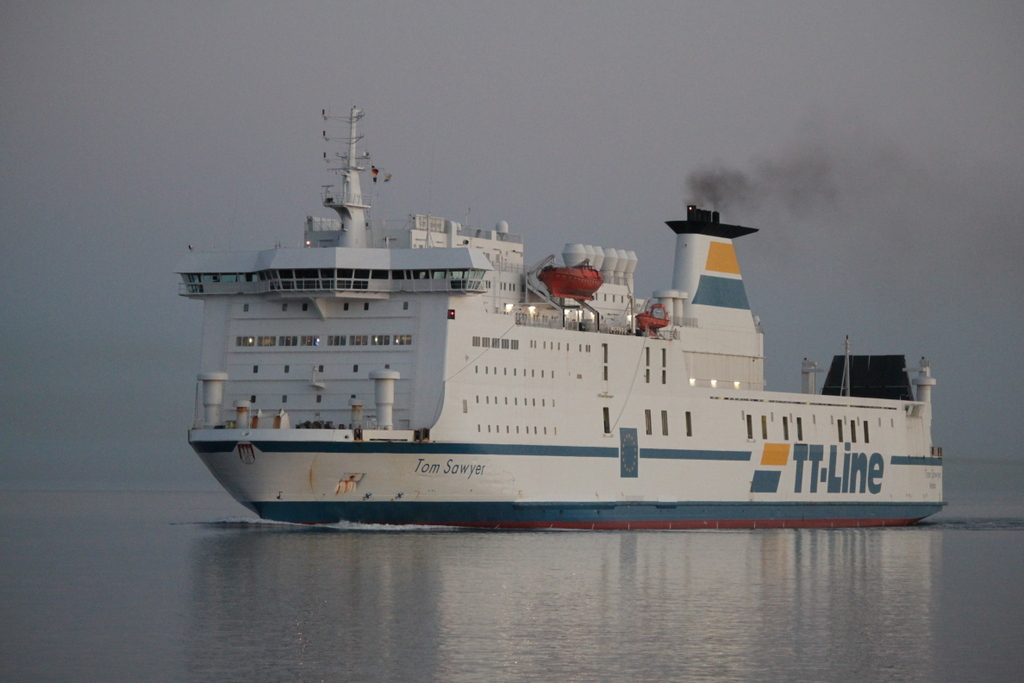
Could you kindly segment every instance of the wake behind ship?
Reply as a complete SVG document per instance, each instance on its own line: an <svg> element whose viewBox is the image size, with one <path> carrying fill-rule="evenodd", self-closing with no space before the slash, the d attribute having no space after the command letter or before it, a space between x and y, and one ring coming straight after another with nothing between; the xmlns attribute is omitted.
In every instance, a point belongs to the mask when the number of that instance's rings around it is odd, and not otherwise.
<svg viewBox="0 0 1024 683"><path fill-rule="evenodd" d="M942 507L942 451L931 444L931 375L926 359L909 369L904 356L836 356L819 395L815 389L816 363L804 362L802 394L764 391L762 331L749 306L734 241L757 230L721 222L718 213L688 206L686 219L667 222L676 237L671 286L643 299L634 296L635 252L569 243L563 253L527 266L522 239L501 222L491 231L424 214L396 222L369 219L372 196L362 191L361 174L379 172L357 148L360 110L351 109L345 153L334 156L341 186L326 185L322 202L338 219L306 217L304 248L224 253L190 253L179 268L182 295L204 301L202 356L190 444L220 483L243 505L266 519L306 523L426 524L494 528L662 529L906 525L933 514Z"/></svg>

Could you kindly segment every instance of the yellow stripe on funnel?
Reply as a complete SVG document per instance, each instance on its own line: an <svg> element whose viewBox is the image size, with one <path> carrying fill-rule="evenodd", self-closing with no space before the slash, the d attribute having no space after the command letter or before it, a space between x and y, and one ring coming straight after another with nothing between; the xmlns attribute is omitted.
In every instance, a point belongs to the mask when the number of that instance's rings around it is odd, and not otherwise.
<svg viewBox="0 0 1024 683"><path fill-rule="evenodd" d="M734 274L740 275L740 269L732 243L714 242L710 243L706 266L706 270L711 271Z"/></svg>

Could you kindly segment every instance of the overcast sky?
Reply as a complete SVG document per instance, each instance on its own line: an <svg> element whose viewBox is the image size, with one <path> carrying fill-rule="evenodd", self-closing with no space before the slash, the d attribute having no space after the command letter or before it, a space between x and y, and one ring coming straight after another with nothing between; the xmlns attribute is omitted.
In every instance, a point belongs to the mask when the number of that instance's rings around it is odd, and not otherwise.
<svg viewBox="0 0 1024 683"><path fill-rule="evenodd" d="M0 310L0 486L40 485L193 487L215 485L187 445L201 330L201 304L179 297L174 267L191 242L199 249L245 249L298 244L306 214L329 216L319 204L320 186L334 179L324 171L321 108L342 114L353 104L365 109L366 142L377 166L394 175L375 205L378 219L430 212L486 228L503 219L524 238L531 263L572 241L633 249L639 254L638 295L670 285L673 236L663 221L682 218L696 178L741 178L744 191L716 195L725 221L761 228L736 242L750 302L765 328L769 388L796 391L804 355L826 364L850 334L854 352L929 356L936 376L934 440L952 457L1020 458L1024 227L1024 2L882 2L234 3L0 2L0 279L6 299Z"/></svg>

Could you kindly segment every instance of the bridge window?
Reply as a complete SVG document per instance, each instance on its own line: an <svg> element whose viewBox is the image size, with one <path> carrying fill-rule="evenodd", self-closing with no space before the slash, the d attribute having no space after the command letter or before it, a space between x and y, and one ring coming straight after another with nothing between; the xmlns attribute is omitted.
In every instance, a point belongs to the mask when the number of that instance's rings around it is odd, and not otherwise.
<svg viewBox="0 0 1024 683"><path fill-rule="evenodd" d="M645 431L647 435L652 435L652 419L651 410L647 409L645 412Z"/></svg>

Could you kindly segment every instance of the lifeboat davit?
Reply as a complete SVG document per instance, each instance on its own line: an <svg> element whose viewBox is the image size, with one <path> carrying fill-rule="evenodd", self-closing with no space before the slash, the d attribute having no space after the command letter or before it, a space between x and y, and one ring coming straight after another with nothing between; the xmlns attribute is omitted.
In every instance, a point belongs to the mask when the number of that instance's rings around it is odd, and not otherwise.
<svg viewBox="0 0 1024 683"><path fill-rule="evenodd" d="M538 277L544 284L552 296L580 300L593 300L593 294L603 285L603 277L600 271L588 266L559 267L553 266L546 266L538 273Z"/></svg>
<svg viewBox="0 0 1024 683"><path fill-rule="evenodd" d="M639 329L646 332L660 329L668 325L670 321L664 304L657 303L650 306L649 309L637 315L636 319Z"/></svg>

